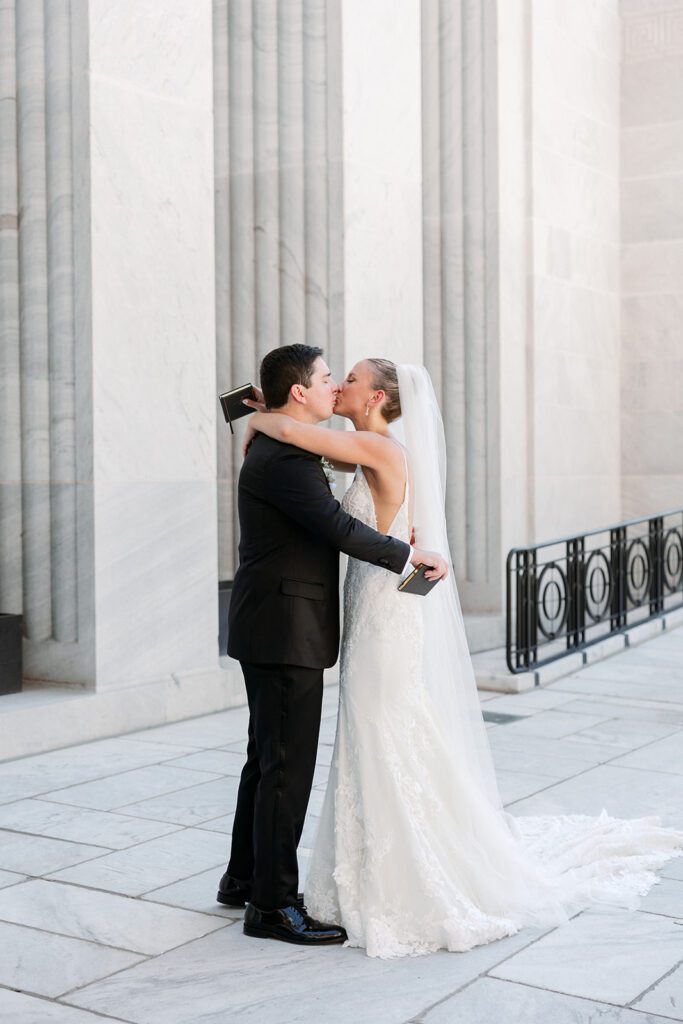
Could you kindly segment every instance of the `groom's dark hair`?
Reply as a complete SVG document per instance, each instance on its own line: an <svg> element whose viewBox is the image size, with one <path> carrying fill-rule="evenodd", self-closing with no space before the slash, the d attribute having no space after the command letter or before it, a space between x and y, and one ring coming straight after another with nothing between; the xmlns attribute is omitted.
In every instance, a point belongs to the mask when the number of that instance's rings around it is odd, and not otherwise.
<svg viewBox="0 0 683 1024"><path fill-rule="evenodd" d="M322 348L301 344L293 344L280 347L270 352L263 358L260 368L260 382L266 405L270 409L283 407L288 401L291 388L294 384L299 384L306 388L310 387L313 365L318 357L322 356L323 352Z"/></svg>

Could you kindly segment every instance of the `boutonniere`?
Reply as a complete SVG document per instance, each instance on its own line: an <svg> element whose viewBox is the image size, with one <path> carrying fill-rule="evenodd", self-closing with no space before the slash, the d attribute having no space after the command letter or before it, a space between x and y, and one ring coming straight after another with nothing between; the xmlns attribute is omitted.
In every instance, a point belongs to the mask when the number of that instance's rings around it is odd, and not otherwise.
<svg viewBox="0 0 683 1024"><path fill-rule="evenodd" d="M336 477L334 469L332 465L326 457L322 456L320 460L322 467L330 489L334 489L336 486Z"/></svg>

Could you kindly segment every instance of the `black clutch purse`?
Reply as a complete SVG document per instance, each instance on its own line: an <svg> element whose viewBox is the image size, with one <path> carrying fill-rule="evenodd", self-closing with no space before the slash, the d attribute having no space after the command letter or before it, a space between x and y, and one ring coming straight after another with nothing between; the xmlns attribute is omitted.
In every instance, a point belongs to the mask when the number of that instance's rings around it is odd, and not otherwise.
<svg viewBox="0 0 683 1024"><path fill-rule="evenodd" d="M252 384L247 384L218 395L226 421L230 427L231 433L234 434L233 421L241 417L257 411L243 404L243 399L250 399L256 401L257 397Z"/></svg>
<svg viewBox="0 0 683 1024"><path fill-rule="evenodd" d="M402 592L423 596L427 595L440 580L427 580L424 575L431 567L421 563L399 584L398 590Z"/></svg>

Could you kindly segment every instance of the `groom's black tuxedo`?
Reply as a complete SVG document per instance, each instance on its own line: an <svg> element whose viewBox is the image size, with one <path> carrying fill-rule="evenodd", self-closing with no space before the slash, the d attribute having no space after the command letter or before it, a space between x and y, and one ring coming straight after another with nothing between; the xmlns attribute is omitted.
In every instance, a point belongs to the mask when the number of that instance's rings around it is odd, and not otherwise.
<svg viewBox="0 0 683 1024"><path fill-rule="evenodd" d="M407 543L382 535L345 513L332 495L319 457L258 433L247 454L239 478L240 563L234 581L230 607L228 653L241 662L250 708L248 755L240 780L228 874L242 883L256 906L266 911L295 902L298 885L297 850L310 794L317 750L322 696L322 669L336 663L339 645L338 560L339 550L399 574L404 568L410 551Z"/></svg>
<svg viewBox="0 0 683 1024"><path fill-rule="evenodd" d="M382 535L345 513L333 497L318 456L258 434L248 452L239 478L240 564L235 577L230 604L228 653L241 661L257 663L277 663L318 668L331 667L337 660L339 645L339 550L400 574L406 563L410 549L404 542Z"/></svg>

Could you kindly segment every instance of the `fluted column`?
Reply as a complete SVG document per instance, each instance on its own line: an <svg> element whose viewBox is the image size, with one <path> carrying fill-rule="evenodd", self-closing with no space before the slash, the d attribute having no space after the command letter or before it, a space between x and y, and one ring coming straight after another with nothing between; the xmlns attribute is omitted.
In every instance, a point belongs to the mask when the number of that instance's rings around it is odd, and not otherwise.
<svg viewBox="0 0 683 1024"><path fill-rule="evenodd" d="M51 0L45 6L46 70L46 161L48 310L50 397L50 443L52 583L53 635L57 641L75 641L78 635L77 583L75 363L72 142L70 0Z"/></svg>
<svg viewBox="0 0 683 1024"><path fill-rule="evenodd" d="M329 330L328 285L328 170L326 44L326 0L304 0L303 40L304 108L305 186L304 208L305 244L305 305L306 337L309 344L325 345Z"/></svg>
<svg viewBox="0 0 683 1024"><path fill-rule="evenodd" d="M423 203L425 360L441 398L448 451L447 511L451 548L465 611L497 611L502 607L498 444L497 217L496 91L495 66L496 3L492 0L424 0L422 7L423 95Z"/></svg>
<svg viewBox="0 0 683 1024"><path fill-rule="evenodd" d="M337 374L343 368L343 271L341 209L340 99L338 65L339 35L330 35L330 18L339 23L338 0L214 0L214 58L217 374L221 390L257 379L262 356L277 346L301 341L321 346ZM241 463L239 445L221 421L218 425L219 527L219 579L234 576L237 544L236 481Z"/></svg>
<svg viewBox="0 0 683 1024"><path fill-rule="evenodd" d="M24 626L26 635L35 640L49 639L52 631L51 586L50 435L47 282L45 119L45 38L42 0L22 0L16 10L19 204L22 214L19 243L22 439L23 559Z"/></svg>
<svg viewBox="0 0 683 1024"><path fill-rule="evenodd" d="M280 317L279 201L278 70L278 41L277 0L260 0L254 7L253 43L254 47L254 202L255 224L255 314L256 356L258 360L278 344Z"/></svg>
<svg viewBox="0 0 683 1024"><path fill-rule="evenodd" d="M0 0L0 611L18 613L22 611L22 589L21 426L18 254L17 112L16 87L15 0Z"/></svg>

